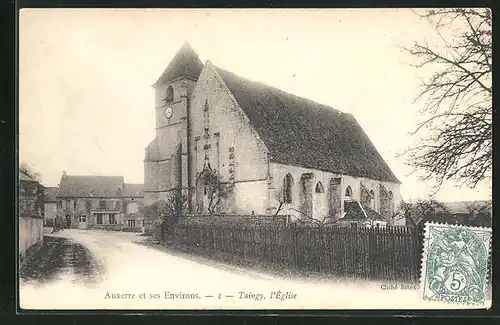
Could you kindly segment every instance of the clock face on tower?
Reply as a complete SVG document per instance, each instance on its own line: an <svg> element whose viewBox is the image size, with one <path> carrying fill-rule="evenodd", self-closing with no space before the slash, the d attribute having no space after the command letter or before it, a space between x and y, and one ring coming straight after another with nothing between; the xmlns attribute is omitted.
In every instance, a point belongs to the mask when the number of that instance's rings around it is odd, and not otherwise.
<svg viewBox="0 0 500 325"><path fill-rule="evenodd" d="M167 107L165 110L165 115L168 119L169 118L172 116L173 112L172 108L171 107Z"/></svg>

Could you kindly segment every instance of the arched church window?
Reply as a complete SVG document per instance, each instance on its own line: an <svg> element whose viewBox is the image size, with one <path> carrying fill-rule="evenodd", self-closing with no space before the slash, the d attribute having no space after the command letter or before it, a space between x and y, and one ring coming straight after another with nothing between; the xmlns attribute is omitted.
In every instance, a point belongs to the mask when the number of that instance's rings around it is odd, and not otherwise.
<svg viewBox="0 0 500 325"><path fill-rule="evenodd" d="M393 214L394 206L393 208L394 202L394 196L392 192L393 191L389 191L388 196L388 208L389 215L391 215Z"/></svg>
<svg viewBox="0 0 500 325"><path fill-rule="evenodd" d="M369 195L370 193L370 207L373 209L375 209L375 194L373 190L370 190Z"/></svg>
<svg viewBox="0 0 500 325"><path fill-rule="evenodd" d="M174 93L173 88L172 86L168 86L167 90L166 91L166 95L165 99L167 103L172 102L174 98Z"/></svg>
<svg viewBox="0 0 500 325"><path fill-rule="evenodd" d="M284 179L284 183L283 187L284 191L284 202L287 203L292 203L292 195L293 181L293 177L289 174L287 174Z"/></svg>
<svg viewBox="0 0 500 325"><path fill-rule="evenodd" d="M348 185L345 192L345 196L351 198L352 196L352 188L349 186Z"/></svg>
<svg viewBox="0 0 500 325"><path fill-rule="evenodd" d="M316 185L315 192L318 193L324 193L324 188L321 182L318 182Z"/></svg>

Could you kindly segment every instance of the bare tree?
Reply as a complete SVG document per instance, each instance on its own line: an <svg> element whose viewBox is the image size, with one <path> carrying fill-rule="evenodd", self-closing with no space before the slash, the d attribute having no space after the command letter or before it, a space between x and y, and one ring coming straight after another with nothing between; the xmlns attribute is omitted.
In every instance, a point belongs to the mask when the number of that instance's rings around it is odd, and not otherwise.
<svg viewBox="0 0 500 325"><path fill-rule="evenodd" d="M466 208L468 212L472 217L471 223L475 226L486 227L491 227L492 217L492 201L480 201L478 202L473 202L466 204Z"/></svg>
<svg viewBox="0 0 500 325"><path fill-rule="evenodd" d="M167 218L172 217L177 219L187 214L188 210L187 207L188 197L180 190L176 189L169 193L166 199L159 200L149 205L139 205L138 212L142 214L148 219L158 219L158 218L162 221Z"/></svg>
<svg viewBox="0 0 500 325"><path fill-rule="evenodd" d="M280 187L278 191L276 191L276 197L278 204L278 205L276 208L276 210L274 216L277 216L284 208L284 206L286 202L285 192L283 187Z"/></svg>
<svg viewBox="0 0 500 325"><path fill-rule="evenodd" d="M35 170L31 168L31 166L24 162L22 162L19 167L19 170L25 173L32 178L38 181L41 181L41 177L40 173L36 172Z"/></svg>
<svg viewBox="0 0 500 325"><path fill-rule="evenodd" d="M309 214L304 212L304 211L296 209L291 209L301 214L302 218L297 220L300 223L304 223L313 224L319 226L325 226L331 224L335 223L334 222L330 216L326 215L323 218L319 219L313 217Z"/></svg>
<svg viewBox="0 0 500 325"><path fill-rule="evenodd" d="M449 213L448 208L444 204L433 199L426 199L422 200L418 200L411 202L401 202L397 210L393 219L403 218L411 223L414 228L418 228L426 221L430 221L438 214L444 214Z"/></svg>
<svg viewBox="0 0 500 325"><path fill-rule="evenodd" d="M462 8L428 10L420 16L433 26L442 43L441 47L436 44L432 46L426 42L417 42L411 47L405 48L418 62L414 66L418 68L433 67L435 71L429 79L423 81L421 90L415 100L426 102L421 112L425 119L418 124L413 134L427 130L429 135L424 136L417 146L408 149L405 153L409 156L408 162L414 169L423 171L422 180L436 180L435 193L439 190L444 180L451 179L473 188L480 182L491 178L492 162L492 85L491 81L492 65L492 19L490 9Z"/></svg>
<svg viewBox="0 0 500 325"><path fill-rule="evenodd" d="M187 215L188 209L188 197L179 189L175 189L174 191L170 192L166 200L161 200L158 205L158 215L162 218L162 222L166 227L170 226L174 226L183 216Z"/></svg>
<svg viewBox="0 0 500 325"><path fill-rule="evenodd" d="M207 186L208 196L209 200L208 205L208 210L209 214L213 214L217 211L220 206L222 200L227 198L231 192L232 188L227 182L223 182L219 174L215 172L211 172L205 176L205 186Z"/></svg>
<svg viewBox="0 0 500 325"><path fill-rule="evenodd" d="M146 219L153 220L157 219L160 215L159 211L160 209L161 201L158 201L154 203L149 205L147 205L139 206L139 212L144 215Z"/></svg>

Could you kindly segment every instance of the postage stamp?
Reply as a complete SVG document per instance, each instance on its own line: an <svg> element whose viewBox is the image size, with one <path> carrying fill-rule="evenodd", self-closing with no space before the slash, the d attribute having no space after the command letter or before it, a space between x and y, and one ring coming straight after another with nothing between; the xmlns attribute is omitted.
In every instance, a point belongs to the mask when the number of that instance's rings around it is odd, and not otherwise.
<svg viewBox="0 0 500 325"><path fill-rule="evenodd" d="M430 223L426 223L421 275L421 288L424 300L448 302L448 303L480 305L484 304L490 265L490 252L491 228L482 228Z"/></svg>

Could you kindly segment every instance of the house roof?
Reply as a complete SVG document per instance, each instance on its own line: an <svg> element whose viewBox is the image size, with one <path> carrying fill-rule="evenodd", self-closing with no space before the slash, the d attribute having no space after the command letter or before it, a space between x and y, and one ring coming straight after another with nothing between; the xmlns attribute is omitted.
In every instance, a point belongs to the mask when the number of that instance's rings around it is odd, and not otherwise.
<svg viewBox="0 0 500 325"><path fill-rule="evenodd" d="M365 213L367 219L374 220L385 220L386 218L382 215L376 211L365 204L364 204L360 202L361 206L362 206Z"/></svg>
<svg viewBox="0 0 500 325"><path fill-rule="evenodd" d="M162 74L153 86L155 86L161 83L172 81L178 78L183 77L187 77L197 81L203 67L203 64L195 52L190 45L186 42L176 54Z"/></svg>
<svg viewBox="0 0 500 325"><path fill-rule="evenodd" d="M386 220L382 215L371 208L360 202L360 201L355 200L353 201L348 201L344 202L344 206L345 216L341 220Z"/></svg>
<svg viewBox="0 0 500 325"><path fill-rule="evenodd" d="M121 197L124 184L124 178L121 176L80 176L68 175L62 177L60 183L57 195L59 197Z"/></svg>
<svg viewBox="0 0 500 325"><path fill-rule="evenodd" d="M366 218L365 214L364 214L358 201L346 201L345 203L344 201L344 206L345 216L341 219L346 220L361 220Z"/></svg>
<svg viewBox="0 0 500 325"><path fill-rule="evenodd" d="M59 189L56 187L46 187L44 193L44 199L46 203L55 202L56 202L57 190Z"/></svg>
<svg viewBox="0 0 500 325"><path fill-rule="evenodd" d="M124 186L122 194L125 197L144 197L144 185L142 184L124 184Z"/></svg>
<svg viewBox="0 0 500 325"><path fill-rule="evenodd" d="M215 68L249 119L270 152L272 162L323 170L358 177L365 177L376 180L400 183L356 120L352 115L315 102L308 99L299 97L270 86L243 78L223 69L216 67Z"/></svg>

